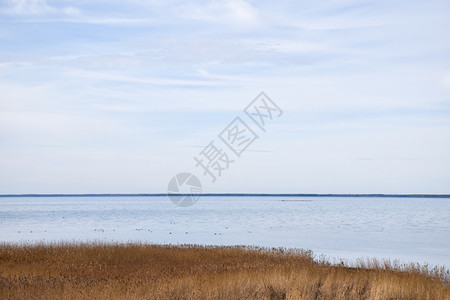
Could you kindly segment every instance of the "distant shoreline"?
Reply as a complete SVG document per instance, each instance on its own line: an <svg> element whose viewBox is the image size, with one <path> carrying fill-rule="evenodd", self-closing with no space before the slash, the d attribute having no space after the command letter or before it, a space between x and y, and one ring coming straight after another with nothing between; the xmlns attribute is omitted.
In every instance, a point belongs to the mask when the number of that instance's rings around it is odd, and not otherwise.
<svg viewBox="0 0 450 300"><path fill-rule="evenodd" d="M256 194L252 193L205 193L197 195L200 197L358 197L381 198L450 198L450 194L305 194L266 194L260 193ZM0 194L0 197L6 198L9 197L156 197L167 196L167 193L154 193L144 194L146 193L130 194L104 193L102 194ZM175 194L182 196L188 196L191 194Z"/></svg>

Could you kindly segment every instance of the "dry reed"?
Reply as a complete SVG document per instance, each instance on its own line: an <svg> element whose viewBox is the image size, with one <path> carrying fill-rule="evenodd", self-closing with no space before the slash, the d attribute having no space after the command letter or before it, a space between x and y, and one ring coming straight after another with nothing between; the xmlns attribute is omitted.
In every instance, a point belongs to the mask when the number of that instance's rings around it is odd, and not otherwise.
<svg viewBox="0 0 450 300"><path fill-rule="evenodd" d="M60 243L56 244L16 245L0 244L0 299L423 299L450 300L449 269L416 265L399 265L388 261L366 260L351 266L347 264L333 265L324 260L314 260L311 252L302 250L273 249L250 247L214 247L193 245L173 246L169 245L82 243Z"/></svg>

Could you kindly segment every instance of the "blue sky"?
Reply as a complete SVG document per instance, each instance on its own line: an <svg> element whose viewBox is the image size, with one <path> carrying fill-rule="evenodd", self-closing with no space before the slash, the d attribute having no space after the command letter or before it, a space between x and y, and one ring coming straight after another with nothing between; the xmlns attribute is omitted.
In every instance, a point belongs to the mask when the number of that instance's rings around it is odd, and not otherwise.
<svg viewBox="0 0 450 300"><path fill-rule="evenodd" d="M450 193L450 24L450 1L251 1L235 0L213 1L79 1L7 0L0 3L0 193L120 193L165 192L170 178L179 172L192 172L198 176L207 192L328 193ZM265 91L284 111L283 116L271 123L267 131L213 184L195 165L193 158L229 124L261 91Z"/></svg>

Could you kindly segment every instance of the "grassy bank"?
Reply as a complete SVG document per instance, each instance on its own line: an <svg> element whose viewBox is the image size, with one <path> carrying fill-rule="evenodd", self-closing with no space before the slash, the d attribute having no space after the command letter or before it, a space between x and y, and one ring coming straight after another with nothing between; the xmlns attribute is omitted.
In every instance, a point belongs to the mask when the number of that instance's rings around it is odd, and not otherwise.
<svg viewBox="0 0 450 300"><path fill-rule="evenodd" d="M430 299L450 299L449 271L443 268L430 269L425 266L409 265L396 266L389 263L382 263L375 261L361 262L356 266L334 265L314 260L309 252L298 250L268 249L233 247L173 246L130 244L100 244L0 245L0 299L18 298L23 299L206 299L214 298L225 299Z"/></svg>

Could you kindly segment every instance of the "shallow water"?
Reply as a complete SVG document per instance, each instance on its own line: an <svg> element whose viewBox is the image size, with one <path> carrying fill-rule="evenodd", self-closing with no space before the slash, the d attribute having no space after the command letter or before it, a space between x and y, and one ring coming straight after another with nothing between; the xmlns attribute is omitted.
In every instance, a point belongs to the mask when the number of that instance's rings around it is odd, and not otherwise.
<svg viewBox="0 0 450 300"><path fill-rule="evenodd" d="M450 199L430 198L361 198L321 197L202 197L194 206L186 208L177 207L166 197L22 197L18 198L0 198L0 242L72 241L137 241L178 244L188 243L222 245L255 245L273 247L290 247L310 249L317 255L354 260L360 257L371 257L397 259L403 262L416 262L450 266Z"/></svg>

